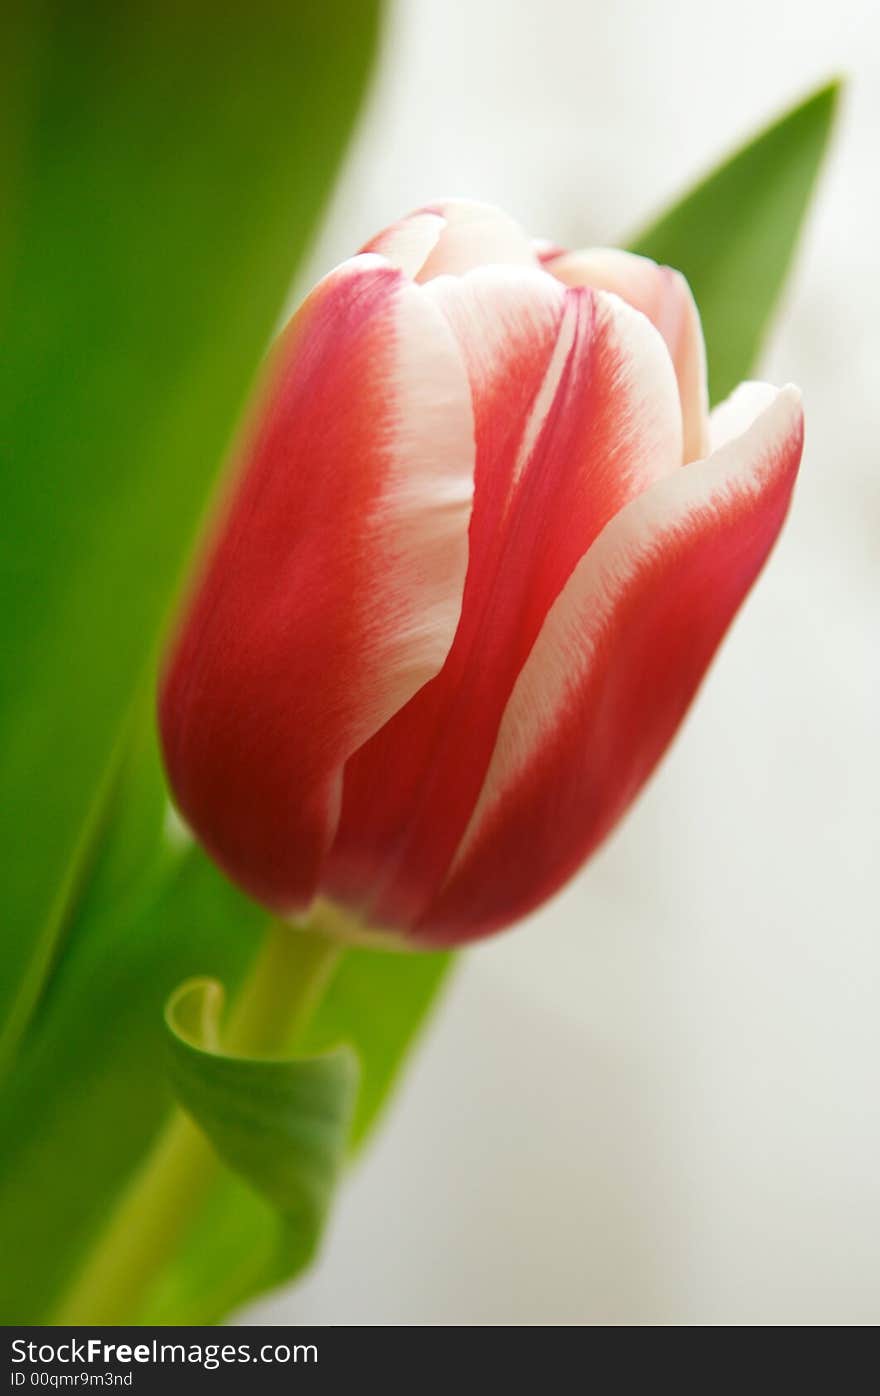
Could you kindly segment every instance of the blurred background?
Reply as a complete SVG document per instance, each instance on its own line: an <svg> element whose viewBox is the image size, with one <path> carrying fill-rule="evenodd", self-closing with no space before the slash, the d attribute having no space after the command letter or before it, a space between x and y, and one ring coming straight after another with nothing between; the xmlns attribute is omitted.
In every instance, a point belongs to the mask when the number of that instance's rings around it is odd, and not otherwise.
<svg viewBox="0 0 880 1396"><path fill-rule="evenodd" d="M880 580L878 179L876 151L880 122L880 9L867 0L740 0L735 8L684 0L672 7L631 0L602 5L575 0L402 0L390 12L374 91L304 283L312 280L395 216L443 194L499 202L535 233L572 245L622 241L730 147L822 79L843 72L851 81L837 136L762 373L804 387L809 441L792 517L769 568L724 645L684 729L638 806L582 876L529 923L467 954L381 1130L340 1199L319 1266L301 1287L251 1308L245 1320L333 1323L870 1324L880 1322L880 1094L880 928L877 914L880 670L876 617Z"/></svg>

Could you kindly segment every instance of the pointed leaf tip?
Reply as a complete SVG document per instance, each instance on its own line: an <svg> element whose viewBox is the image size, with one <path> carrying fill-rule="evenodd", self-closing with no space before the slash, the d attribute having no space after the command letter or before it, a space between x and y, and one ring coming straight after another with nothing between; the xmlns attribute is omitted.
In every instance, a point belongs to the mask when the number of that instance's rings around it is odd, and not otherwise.
<svg viewBox="0 0 880 1396"><path fill-rule="evenodd" d="M833 78L782 115L715 168L632 242L631 249L682 270L688 279L700 309L707 345L711 401L721 401L753 369L790 267L830 135L843 86L842 78Z"/></svg>

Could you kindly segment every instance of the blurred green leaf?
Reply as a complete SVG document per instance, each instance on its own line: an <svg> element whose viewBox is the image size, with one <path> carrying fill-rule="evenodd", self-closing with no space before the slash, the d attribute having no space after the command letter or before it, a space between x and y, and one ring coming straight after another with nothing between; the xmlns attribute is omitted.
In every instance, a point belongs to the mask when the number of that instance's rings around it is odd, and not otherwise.
<svg viewBox="0 0 880 1396"><path fill-rule="evenodd" d="M707 343L711 400L717 403L752 371L788 271L832 127L841 85L835 82L824 86L754 138L710 174L630 244L632 250L679 269L687 276L699 307Z"/></svg>
<svg viewBox="0 0 880 1396"><path fill-rule="evenodd" d="M12 1L3 8L0 59L4 76L0 264L0 598L5 623L0 682L0 838L5 922L0 954L0 1019L9 1049L17 1042L42 991L80 883L88 871L129 712L246 392L328 189L356 112L375 46L378 0L254 0L243 6L195 0Z"/></svg>
<svg viewBox="0 0 880 1396"><path fill-rule="evenodd" d="M229 884L171 817L155 740L150 693L143 702L108 811L105 833L53 976L15 1070L0 1098L0 1235L17 1265L0 1267L0 1317L8 1323L46 1320L105 1224L108 1212L167 1119L173 1100L165 1070L163 1007L169 995L186 978L211 975L233 993L259 950L267 916ZM313 1052L344 1041L354 1048L362 1068L352 1139L362 1142L452 963L448 954L409 955L355 948L346 952L303 1046ZM225 1170L211 1186L175 1261L161 1279L148 1314L169 1321L213 1321L250 1296L249 1276L262 1274L259 1259L273 1243L277 1224L264 1204L232 1173Z"/></svg>
<svg viewBox="0 0 880 1396"><path fill-rule="evenodd" d="M260 947L266 914L241 896L170 819L151 717L152 702L145 703L108 810L106 830L49 987L0 1100L0 1233L5 1253L16 1255L16 1266L0 1265L0 1318L6 1322L45 1322L172 1107L173 1097L166 1078L163 1015L166 999L181 982L197 975L215 975L233 992Z"/></svg>

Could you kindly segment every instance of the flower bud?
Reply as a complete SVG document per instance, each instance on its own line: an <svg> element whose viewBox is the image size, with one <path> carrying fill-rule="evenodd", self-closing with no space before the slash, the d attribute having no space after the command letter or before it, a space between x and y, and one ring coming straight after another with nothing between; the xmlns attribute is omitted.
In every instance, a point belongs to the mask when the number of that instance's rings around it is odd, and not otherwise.
<svg viewBox="0 0 880 1396"><path fill-rule="evenodd" d="M669 744L730 621L760 570L783 522L801 455L802 417L797 390L746 383L711 415L707 411L705 358L698 314L684 278L643 258L609 250L569 253L529 240L506 215L482 205L446 202L394 224L322 281L291 320L271 356L232 490L186 608L162 681L160 723L167 770L180 811L209 852L243 888L280 915L301 915L318 894L336 900L368 924L425 945L458 943L501 928L537 906L577 869L625 811Z"/></svg>

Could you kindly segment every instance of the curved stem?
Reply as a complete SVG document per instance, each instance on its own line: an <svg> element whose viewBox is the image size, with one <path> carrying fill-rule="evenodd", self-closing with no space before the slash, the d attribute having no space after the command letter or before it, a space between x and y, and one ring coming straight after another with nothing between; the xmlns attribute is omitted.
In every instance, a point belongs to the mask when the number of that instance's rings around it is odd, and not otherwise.
<svg viewBox="0 0 880 1396"><path fill-rule="evenodd" d="M87 1262L53 1316L54 1325L131 1323L159 1270L174 1252L221 1166L209 1142L191 1119L178 1108L125 1190ZM318 917L310 926L297 927L275 922L270 927L254 965L238 997L224 1041L224 1050L243 1055L270 1056L288 1053L302 1035L325 990L343 948L342 943L322 933Z"/></svg>

